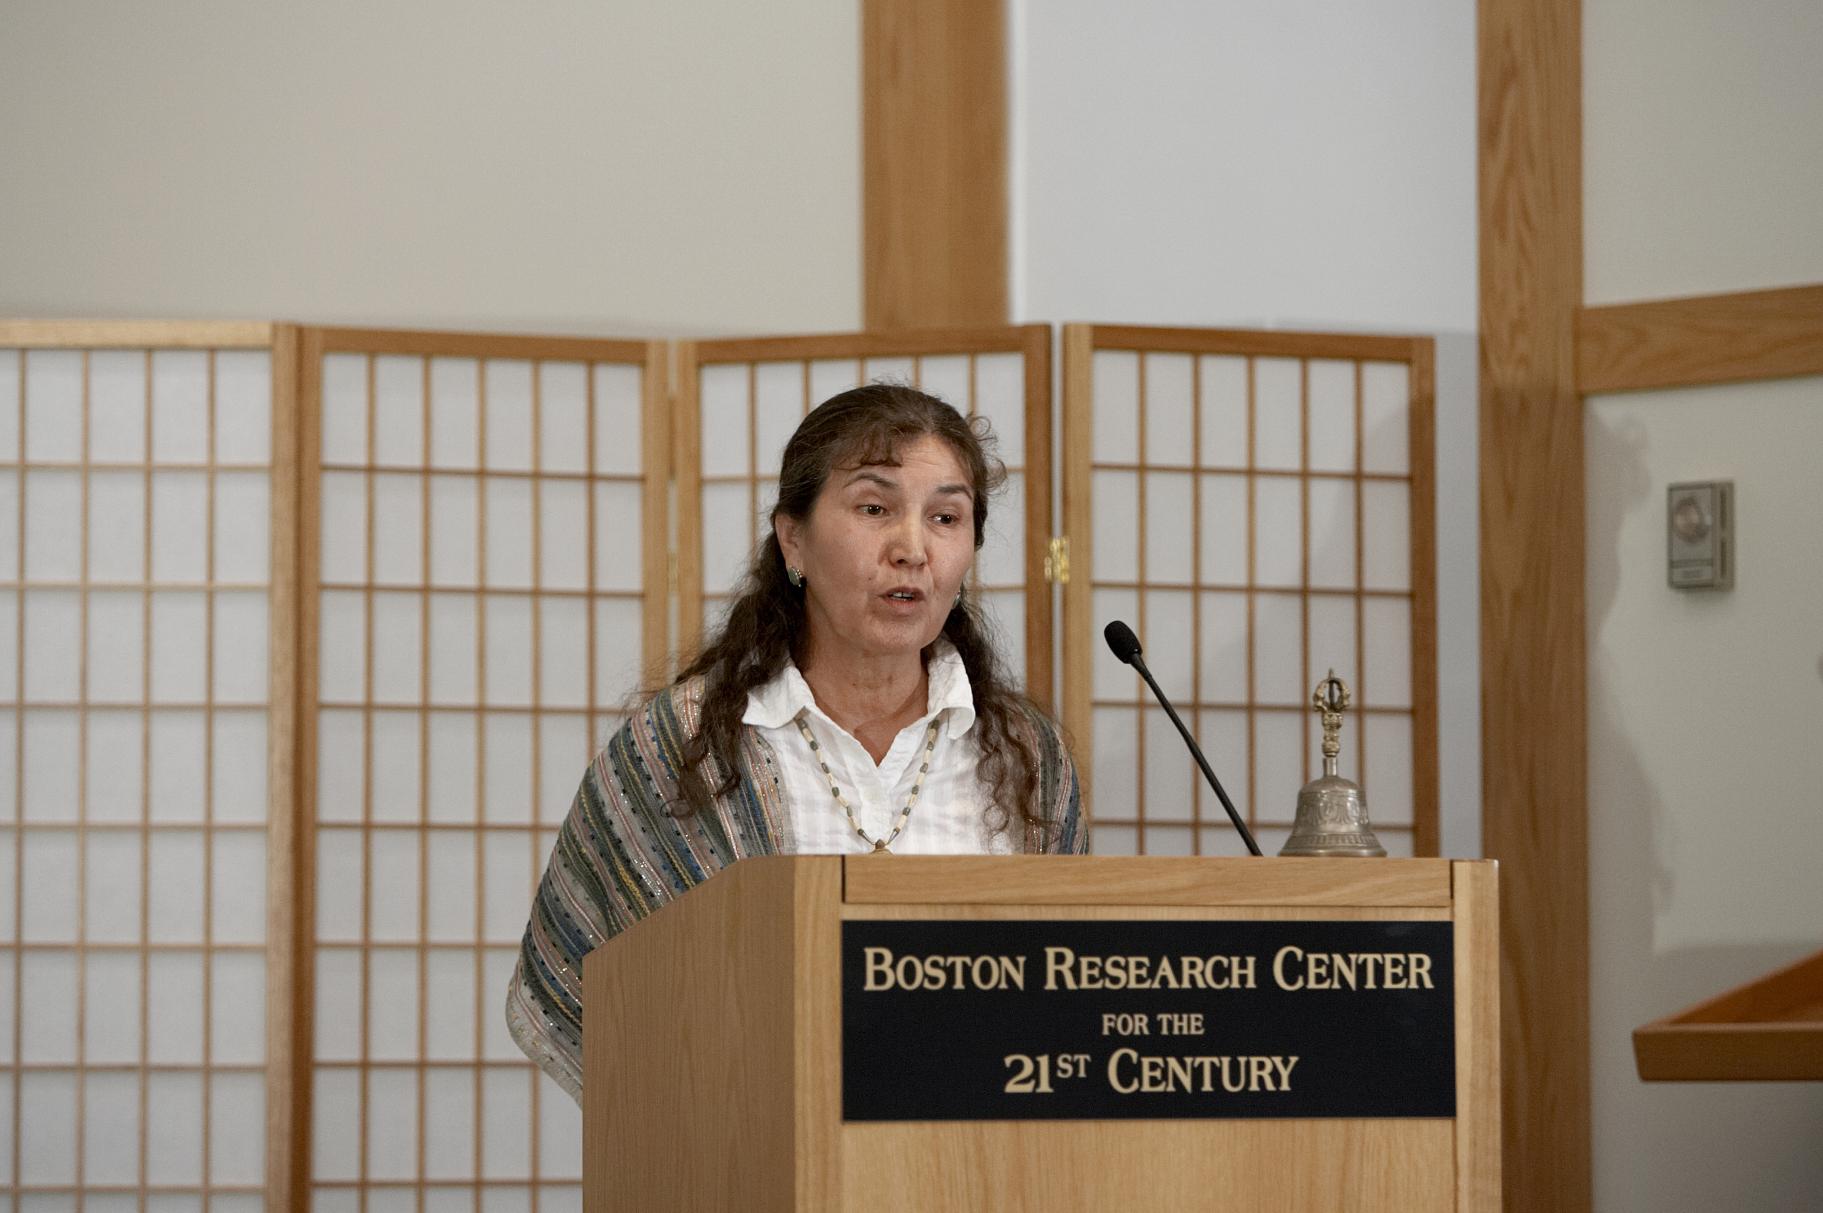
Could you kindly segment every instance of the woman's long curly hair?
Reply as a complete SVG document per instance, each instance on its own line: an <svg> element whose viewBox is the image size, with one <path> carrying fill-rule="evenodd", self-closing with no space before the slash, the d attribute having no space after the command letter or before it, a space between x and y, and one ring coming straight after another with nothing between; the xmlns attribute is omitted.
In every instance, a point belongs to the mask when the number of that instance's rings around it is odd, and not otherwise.
<svg viewBox="0 0 1823 1213"><path fill-rule="evenodd" d="M770 532L758 547L721 625L679 678L704 677L700 728L686 744L679 782L684 801L676 811L687 813L706 808L714 797L732 792L739 784L742 717L751 691L773 679L790 660L802 663L807 627L804 591L790 585L777 535ZM932 435L948 443L965 470L973 493L974 549L982 547L991 494L1004 483L1007 472L994 453L995 440L985 419L968 420L946 402L906 385L875 383L839 393L810 412L788 442L783 455L778 497L771 516L806 521L831 472L839 468L896 464L903 444ZM975 705L979 779L989 807L989 828L1003 830L1016 815L1028 823L1040 823L1038 756L1025 723L1036 710L1015 688L996 653L986 623L965 593L947 616L940 635L954 645L966 669Z"/></svg>

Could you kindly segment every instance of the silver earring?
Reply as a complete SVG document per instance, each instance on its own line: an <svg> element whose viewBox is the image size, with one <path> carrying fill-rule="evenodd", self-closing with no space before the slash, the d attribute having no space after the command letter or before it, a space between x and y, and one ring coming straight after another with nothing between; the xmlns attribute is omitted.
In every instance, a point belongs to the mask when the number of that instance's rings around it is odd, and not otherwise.
<svg viewBox="0 0 1823 1213"><path fill-rule="evenodd" d="M952 605L952 609L956 609L961 607L963 602L963 590L959 588Z"/></svg>
<svg viewBox="0 0 1823 1213"><path fill-rule="evenodd" d="M787 566L787 577L790 584L795 588L802 588L805 582L804 576L801 570L792 566Z"/></svg>

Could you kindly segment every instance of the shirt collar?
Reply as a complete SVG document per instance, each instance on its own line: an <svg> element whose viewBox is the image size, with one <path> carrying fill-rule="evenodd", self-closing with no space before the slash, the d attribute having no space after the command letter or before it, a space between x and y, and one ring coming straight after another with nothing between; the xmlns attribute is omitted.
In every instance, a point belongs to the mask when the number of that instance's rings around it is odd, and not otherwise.
<svg viewBox="0 0 1823 1213"><path fill-rule="evenodd" d="M961 656L950 642L940 638L933 647L928 666L927 708L923 720L935 713L946 713L946 731L952 739L966 734L972 727L976 718L971 685ZM816 706L812 692L795 663L788 659L783 669L767 682L749 692L747 706L742 718L744 724L765 728L781 728L807 709L822 714Z"/></svg>

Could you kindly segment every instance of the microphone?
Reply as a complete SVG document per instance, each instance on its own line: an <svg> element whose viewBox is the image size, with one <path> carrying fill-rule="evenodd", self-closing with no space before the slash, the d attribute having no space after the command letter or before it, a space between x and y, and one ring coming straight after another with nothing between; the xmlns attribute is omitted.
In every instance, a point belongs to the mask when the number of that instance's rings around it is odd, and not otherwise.
<svg viewBox="0 0 1823 1213"><path fill-rule="evenodd" d="M1104 630L1104 638L1113 654L1123 663L1134 667L1150 688L1186 743L1202 772L1252 855L1261 856L1262 852L1223 788L1196 742L1159 686L1142 659L1140 642L1129 626L1119 619L1108 623Z"/></svg>

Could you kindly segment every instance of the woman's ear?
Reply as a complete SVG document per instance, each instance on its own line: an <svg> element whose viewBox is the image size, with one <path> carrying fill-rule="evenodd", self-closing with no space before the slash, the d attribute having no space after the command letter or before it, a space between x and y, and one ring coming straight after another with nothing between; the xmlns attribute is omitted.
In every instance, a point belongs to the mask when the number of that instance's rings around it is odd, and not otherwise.
<svg viewBox="0 0 1823 1213"><path fill-rule="evenodd" d="M798 520L782 513L774 517L773 522L775 535L788 568L802 568L801 530L803 525Z"/></svg>

